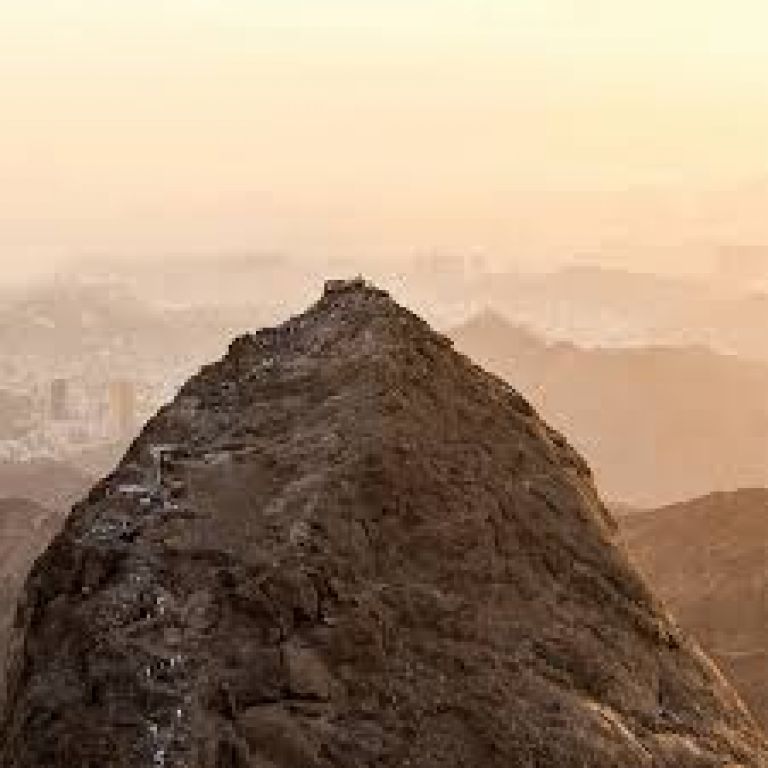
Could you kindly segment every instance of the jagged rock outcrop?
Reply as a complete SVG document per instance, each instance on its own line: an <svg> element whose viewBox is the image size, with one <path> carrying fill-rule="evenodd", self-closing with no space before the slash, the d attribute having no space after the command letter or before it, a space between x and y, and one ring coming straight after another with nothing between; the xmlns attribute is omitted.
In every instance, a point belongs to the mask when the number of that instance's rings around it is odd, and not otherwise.
<svg viewBox="0 0 768 768"><path fill-rule="evenodd" d="M378 290L357 282L332 284L315 307L281 326L236 340L223 360L202 370L147 426L115 472L95 487L33 570L16 618L10 669L9 705L3 719L1 768L125 767L257 768L627 767L761 766L764 741L729 685L661 609L613 542L614 528L592 485L588 467L511 388L453 351L449 342Z"/></svg>

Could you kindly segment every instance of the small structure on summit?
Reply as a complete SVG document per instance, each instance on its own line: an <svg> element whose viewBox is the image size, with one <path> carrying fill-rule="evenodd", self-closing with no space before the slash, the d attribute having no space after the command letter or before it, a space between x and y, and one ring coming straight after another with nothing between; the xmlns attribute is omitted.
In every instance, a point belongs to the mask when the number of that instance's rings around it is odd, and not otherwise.
<svg viewBox="0 0 768 768"><path fill-rule="evenodd" d="M371 287L361 275L358 275L351 279L337 279L327 280L324 285L324 296L348 292L351 291L360 290Z"/></svg>

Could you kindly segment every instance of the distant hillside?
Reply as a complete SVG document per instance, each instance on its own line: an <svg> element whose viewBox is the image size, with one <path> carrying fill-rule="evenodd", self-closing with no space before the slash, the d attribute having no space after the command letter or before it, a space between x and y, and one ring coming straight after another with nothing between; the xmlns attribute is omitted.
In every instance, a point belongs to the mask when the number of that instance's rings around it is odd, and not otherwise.
<svg viewBox="0 0 768 768"><path fill-rule="evenodd" d="M145 371L163 371L180 376L221 350L232 333L246 329L253 320L254 311L237 307L224 308L210 307L194 308L162 306L145 300L126 287L107 283L90 285L66 282L47 285L14 294L0 308L0 347L8 359L20 361L34 371L49 370L53 373L65 372L84 363L109 370L111 376L122 375L136 376Z"/></svg>
<svg viewBox="0 0 768 768"><path fill-rule="evenodd" d="M47 547L73 504L84 496L92 483L91 477L64 463L50 460L38 460L30 462L0 462L0 659L4 658L7 629L12 618L19 589L37 555ZM0 678L0 691L4 688Z"/></svg>
<svg viewBox="0 0 768 768"><path fill-rule="evenodd" d="M427 272L409 274L404 281L414 302L437 316L445 328L463 321L483 307L490 307L545 338L569 341L581 346L706 346L724 354L735 354L750 359L768 361L768 294L749 290L722 281L639 273L590 265L572 266L551 273L529 274L513 271L476 273L441 267L440 262Z"/></svg>
<svg viewBox="0 0 768 768"><path fill-rule="evenodd" d="M63 520L64 514L53 512L38 504L25 499L11 498L0 498L0 580L15 575L29 557L30 552L39 552L48 544L47 539L38 544L29 533L36 532L42 533L51 527L57 527L59 521Z"/></svg>
<svg viewBox="0 0 768 768"><path fill-rule="evenodd" d="M617 349L587 349L564 343L549 343L493 312L484 312L449 333L460 349L519 388L555 426L567 435L591 462L606 498L640 506L651 506L700 495L712 490L768 485L768 365L693 347L664 347Z"/></svg>
<svg viewBox="0 0 768 768"><path fill-rule="evenodd" d="M768 728L768 489L756 489L712 494L698 499L619 518L623 537L635 562L684 627L693 633L736 685L743 697L764 726Z"/></svg>
<svg viewBox="0 0 768 768"><path fill-rule="evenodd" d="M0 497L28 499L50 510L67 509L87 492L93 481L91 476L63 462L45 459L26 462L0 462Z"/></svg>
<svg viewBox="0 0 768 768"><path fill-rule="evenodd" d="M26 499L12 498L0 498L0 659L5 659L9 629L13 620L20 589L36 557L44 550L61 526L65 515L64 508L54 512ZM4 677L5 669L4 664L0 664L0 705L3 699L5 684Z"/></svg>
<svg viewBox="0 0 768 768"><path fill-rule="evenodd" d="M30 462L0 462L0 659L5 659L8 633L14 615L20 589L35 559L49 544L61 526L72 505L86 495L93 481L91 477L65 463L49 460L39 460ZM4 664L0 663L0 707L5 689L4 676Z"/></svg>
<svg viewBox="0 0 768 768"><path fill-rule="evenodd" d="M516 276L509 280L493 280L487 289L492 306L511 308L515 320L525 322L545 334L587 345L705 345L722 353L767 360L766 335L768 331L768 295L748 292L718 282L631 272L586 265L570 267L554 273L531 277Z"/></svg>

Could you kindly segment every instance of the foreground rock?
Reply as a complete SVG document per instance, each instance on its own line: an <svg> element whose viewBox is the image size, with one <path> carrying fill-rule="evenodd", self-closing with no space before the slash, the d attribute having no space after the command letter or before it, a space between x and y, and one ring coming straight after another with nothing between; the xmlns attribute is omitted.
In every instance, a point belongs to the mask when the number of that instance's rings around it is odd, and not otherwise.
<svg viewBox="0 0 768 768"><path fill-rule="evenodd" d="M650 511L637 511L620 518L622 534L633 557L653 588L663 597L683 626L695 636L731 679L765 729L768 723L768 489L745 489L735 492L710 494L704 497Z"/></svg>
<svg viewBox="0 0 768 768"><path fill-rule="evenodd" d="M448 342L379 291L357 284L331 284L319 304L282 326L236 340L224 360L201 371L146 428L114 474L96 486L37 564L16 618L8 705L0 734L2 768L182 766L189 768L536 767L549 768L760 766L764 742L737 697L711 664L665 615L612 542L613 524L596 496L587 466L514 391L452 351Z"/></svg>

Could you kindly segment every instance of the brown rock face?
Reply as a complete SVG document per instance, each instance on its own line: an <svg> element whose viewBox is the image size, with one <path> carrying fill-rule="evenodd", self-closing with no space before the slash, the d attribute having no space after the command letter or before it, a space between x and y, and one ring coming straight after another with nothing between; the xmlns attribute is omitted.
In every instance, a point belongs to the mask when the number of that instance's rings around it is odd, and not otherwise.
<svg viewBox="0 0 768 768"><path fill-rule="evenodd" d="M145 429L114 474L97 485L35 567L16 618L8 704L2 726L2 768L130 767L243 768L631 767L760 766L764 741L735 695L704 656L678 632L612 543L612 524L594 491L588 469L560 436L545 426L518 394L453 351L448 342L380 291L357 283L333 285L312 309L280 327L236 340L223 360L201 371Z"/></svg>

